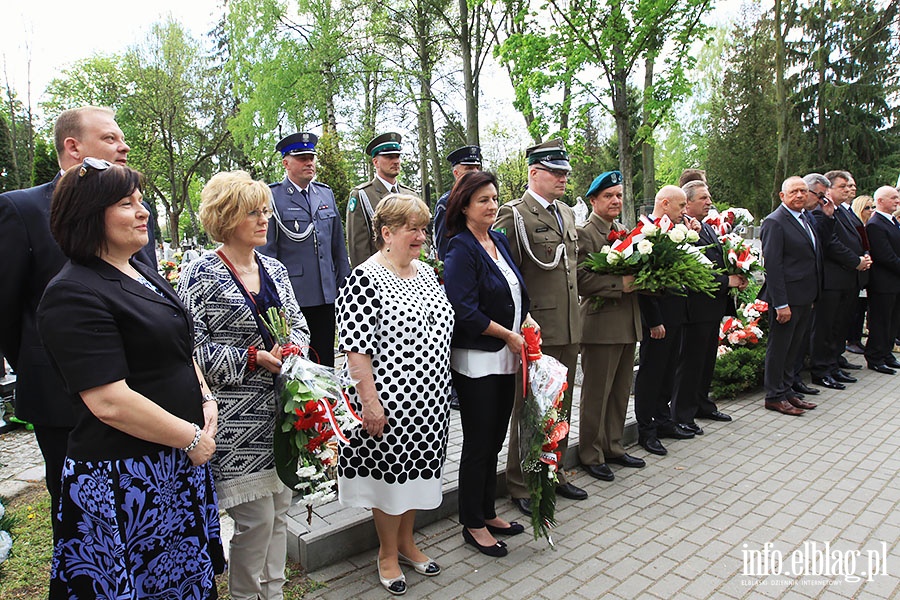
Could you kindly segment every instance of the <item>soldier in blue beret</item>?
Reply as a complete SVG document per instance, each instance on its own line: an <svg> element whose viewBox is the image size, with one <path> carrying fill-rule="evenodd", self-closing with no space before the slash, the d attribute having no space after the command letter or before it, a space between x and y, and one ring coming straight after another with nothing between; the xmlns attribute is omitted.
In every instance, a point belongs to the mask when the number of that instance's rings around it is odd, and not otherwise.
<svg viewBox="0 0 900 600"><path fill-rule="evenodd" d="M482 170L482 158L480 146L471 145L459 148L450 153L446 158L451 163L454 180L454 185L468 172ZM450 190L447 190L438 200L434 208L433 229L433 245L439 259L443 260L449 245L449 240L446 236L445 221L446 211Z"/></svg>
<svg viewBox="0 0 900 600"><path fill-rule="evenodd" d="M353 189L348 203L346 224L347 230L347 243L351 265L355 267L363 262L375 253L374 234L372 227L372 217L380 201L390 193L400 193L418 196L415 190L398 183L397 178L400 172L402 145L402 136L395 132L387 132L376 137L366 146L366 153L371 157L375 170L375 176L372 180Z"/></svg>
<svg viewBox="0 0 900 600"><path fill-rule="evenodd" d="M317 135L303 131L283 138L275 147L281 153L286 175L285 180L269 185L273 195L274 221L268 230L267 243L260 251L279 260L287 267L295 295L310 329L310 344L322 365L334 366L335 311L334 304L337 290L344 282L350 270L342 223L331 188L323 183L313 180L316 173L316 151Z"/></svg>

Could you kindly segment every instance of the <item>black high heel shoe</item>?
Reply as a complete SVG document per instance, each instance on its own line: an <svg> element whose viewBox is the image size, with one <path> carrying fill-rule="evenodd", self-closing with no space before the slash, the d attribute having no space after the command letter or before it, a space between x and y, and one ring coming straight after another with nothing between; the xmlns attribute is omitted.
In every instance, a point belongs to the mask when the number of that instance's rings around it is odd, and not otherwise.
<svg viewBox="0 0 900 600"><path fill-rule="evenodd" d="M473 546L482 553L494 557L503 557L508 554L508 550L505 545L498 542L490 546L484 546L478 543L468 529L464 527L462 533L464 540L469 544Z"/></svg>
<svg viewBox="0 0 900 600"><path fill-rule="evenodd" d="M504 528L488 524L486 524L486 527L489 532L496 535L517 535L523 533L525 530L524 526L514 521L509 523L509 526Z"/></svg>

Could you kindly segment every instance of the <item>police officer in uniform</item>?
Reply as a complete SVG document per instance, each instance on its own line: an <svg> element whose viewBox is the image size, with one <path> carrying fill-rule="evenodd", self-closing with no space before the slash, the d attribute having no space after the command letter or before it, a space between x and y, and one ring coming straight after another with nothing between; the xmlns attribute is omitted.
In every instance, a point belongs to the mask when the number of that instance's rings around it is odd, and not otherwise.
<svg viewBox="0 0 900 600"><path fill-rule="evenodd" d="M382 198L390 193L418 195L414 190L398 183L397 178L400 172L402 146L400 133L388 132L373 138L366 147L366 153L371 156L375 171L375 176L373 180L352 189L347 209L347 243L351 265L355 267L363 262L376 252L372 222L374 212Z"/></svg>
<svg viewBox="0 0 900 600"><path fill-rule="evenodd" d="M481 170L482 162L481 147L472 145L459 148L450 153L446 158L451 163L454 180L454 184L468 172ZM447 204L451 189L446 191L438 200L434 207L433 228L433 245L438 259L443 260L449 246L449 240L446 236L445 223Z"/></svg>
<svg viewBox="0 0 900 600"><path fill-rule="evenodd" d="M519 268L531 299L531 316L540 325L543 343L542 352L559 360L568 368L568 389L563 400L563 413L570 414L575 372L581 334L577 280L577 234L574 214L569 206L558 201L564 194L571 166L561 140L555 139L526 149L529 188L521 199L511 201L500 207L494 228L508 236L513 259ZM512 414L507 469L507 485L514 503L525 515L531 512L529 493L525 486L520 460L518 428L523 399L521 378L517 378L517 392ZM567 481L564 471L559 469L557 494L570 499L587 499L587 493ZM559 450L565 455L567 438L559 442Z"/></svg>
<svg viewBox="0 0 900 600"><path fill-rule="evenodd" d="M307 132L290 134L276 145L276 151L281 152L286 175L285 180L269 185L273 195L274 222L268 229L266 245L260 249L262 253L280 260L288 270L295 295L310 329L310 344L322 365L334 366L335 311L334 302L338 288L343 284L350 270L342 225L333 193L329 186L313 180L316 172L316 150L317 136Z"/></svg>

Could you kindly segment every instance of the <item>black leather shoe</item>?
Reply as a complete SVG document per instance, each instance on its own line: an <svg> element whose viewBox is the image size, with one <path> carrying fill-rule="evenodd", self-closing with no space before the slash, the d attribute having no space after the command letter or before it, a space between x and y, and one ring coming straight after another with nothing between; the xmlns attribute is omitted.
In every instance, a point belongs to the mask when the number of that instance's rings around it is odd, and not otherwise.
<svg viewBox="0 0 900 600"><path fill-rule="evenodd" d="M678 425L684 429L693 433L697 436L705 434L703 430L700 426L695 423L682 423Z"/></svg>
<svg viewBox="0 0 900 600"><path fill-rule="evenodd" d="M532 514L531 505L530 507L531 500L528 498L512 498L512 503L524 514L529 516Z"/></svg>
<svg viewBox="0 0 900 600"><path fill-rule="evenodd" d="M488 524L485 525L489 532L495 535L507 535L511 536L523 533L525 530L524 526L514 521L510 522L508 527L503 528Z"/></svg>
<svg viewBox="0 0 900 600"><path fill-rule="evenodd" d="M610 463L632 468L642 468L646 466L646 463L643 459L631 456L627 453L617 457L609 457L605 460Z"/></svg>
<svg viewBox="0 0 900 600"><path fill-rule="evenodd" d="M716 421L723 422L728 422L732 421L732 417L729 415L716 410L708 414L699 415L699 413L696 418Z"/></svg>
<svg viewBox="0 0 900 600"><path fill-rule="evenodd" d="M861 343L853 343L845 345L845 350L852 353L861 355L865 353L865 350Z"/></svg>
<svg viewBox="0 0 900 600"><path fill-rule="evenodd" d="M838 359L837 363L839 368L844 369L855 370L859 370L863 368L859 365L849 362L846 358L841 355Z"/></svg>
<svg viewBox="0 0 900 600"><path fill-rule="evenodd" d="M857 378L851 376L845 372L840 369L838 369L832 372L831 378L837 382L846 383L854 383L858 381Z"/></svg>
<svg viewBox="0 0 900 600"><path fill-rule="evenodd" d="M498 542L490 546L484 546L478 543L465 526L462 533L465 542L471 545L477 549L482 553L494 557L503 557L507 555L508 551L507 547Z"/></svg>
<svg viewBox="0 0 900 600"><path fill-rule="evenodd" d="M667 454L667 450L656 437L638 441L639 445L652 454L663 456Z"/></svg>
<svg viewBox="0 0 900 600"><path fill-rule="evenodd" d="M805 398L805 395L799 392L797 392L793 390L792 389L790 393L795 397L801 399Z"/></svg>
<svg viewBox="0 0 900 600"><path fill-rule="evenodd" d="M890 358L886 360L884 364L889 368L900 369L900 361L897 361L897 359L893 357L890 357Z"/></svg>
<svg viewBox="0 0 900 600"><path fill-rule="evenodd" d="M603 481L613 481L615 477L613 473L607 464L603 463L598 465L584 465L585 471L593 477Z"/></svg>
<svg viewBox="0 0 900 600"><path fill-rule="evenodd" d="M588 495L586 491L576 486L571 483L567 482L556 487L556 491L557 495L573 500L582 500L587 499Z"/></svg>
<svg viewBox="0 0 900 600"><path fill-rule="evenodd" d="M845 385L836 381L830 376L818 378L816 377L812 378L812 384L836 390L842 390L847 389Z"/></svg>
<svg viewBox="0 0 900 600"><path fill-rule="evenodd" d="M883 364L869 364L868 369L884 374L893 375L897 372L895 370L890 368Z"/></svg>
<svg viewBox="0 0 900 600"><path fill-rule="evenodd" d="M791 389L795 392L802 393L808 395L815 395L820 393L820 390L811 387L802 382L799 382L792 385Z"/></svg>
<svg viewBox="0 0 900 600"><path fill-rule="evenodd" d="M663 428L657 428L657 437L661 439L669 438L670 439L691 439L695 437L694 433L684 428L678 424L672 426Z"/></svg>

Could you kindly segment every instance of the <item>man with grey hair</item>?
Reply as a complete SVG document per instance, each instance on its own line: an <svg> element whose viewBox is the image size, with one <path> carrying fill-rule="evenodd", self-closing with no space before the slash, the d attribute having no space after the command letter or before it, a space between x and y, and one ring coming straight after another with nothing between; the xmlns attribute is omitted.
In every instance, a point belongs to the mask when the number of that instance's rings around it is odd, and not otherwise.
<svg viewBox="0 0 900 600"><path fill-rule="evenodd" d="M817 405L799 398L791 388L795 374L795 362L802 345L822 280L822 263L823 241L830 237L834 222L832 218L823 221L818 229L806 210L809 205L809 187L802 178L794 176L784 180L779 195L783 203L765 218L761 228L761 237L766 268L766 280L759 294L769 305L770 334L766 351L764 380L765 396L765 408L788 415L798 416ZM833 216L834 204L825 196L822 210L827 217Z"/></svg>
<svg viewBox="0 0 900 600"><path fill-rule="evenodd" d="M865 226L873 262L868 289L869 319L869 336L865 353L868 368L881 373L893 375L900 364L892 353L894 339L900 325L900 223L892 216L900 204L900 192L891 186L881 186L874 194L876 209Z"/></svg>
<svg viewBox="0 0 900 600"><path fill-rule="evenodd" d="M699 239L695 244L721 273L715 277L718 288L714 296L696 292L687 292L687 312L676 360L675 383L671 398L671 409L673 421L697 435L703 435L703 429L695 422L695 417L719 421L731 421L731 417L719 411L715 403L709 397L717 352L719 328L724 315L736 315L735 307L728 290L732 288L744 289L749 281L743 275L729 275L725 273L726 262L723 248L714 229L708 224L703 222L712 207L712 200L707 184L700 180L692 180L681 186L686 196L686 215L700 223Z"/></svg>
<svg viewBox="0 0 900 600"><path fill-rule="evenodd" d="M864 248L862 238L853 221L859 221L846 207L852 199L855 187L851 185L852 177L844 171L831 171L824 175L812 173L804 177L811 196L815 196L816 206L812 213L819 225L827 218L818 202L828 194L835 204L833 234L823 242L824 250L822 289L815 305L812 329L810 367L812 383L833 389L844 389L844 384L853 383L857 380L840 368L839 360L845 348L844 341L848 320L854 309L861 285L867 277L871 261Z"/></svg>

